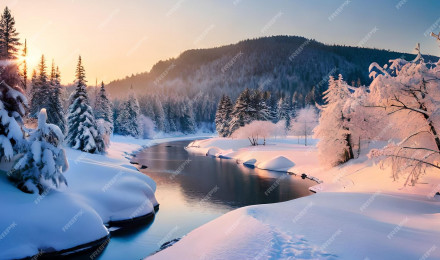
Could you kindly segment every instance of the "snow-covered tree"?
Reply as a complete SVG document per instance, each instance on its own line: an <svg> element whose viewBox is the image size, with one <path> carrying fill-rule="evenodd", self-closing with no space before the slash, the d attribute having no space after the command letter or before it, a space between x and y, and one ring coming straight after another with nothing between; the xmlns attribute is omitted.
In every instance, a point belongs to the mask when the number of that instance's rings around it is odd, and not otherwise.
<svg viewBox="0 0 440 260"><path fill-rule="evenodd" d="M264 93L263 93L257 89L252 92L251 97L251 114L252 120L264 121L271 120L271 116L269 108L264 97Z"/></svg>
<svg viewBox="0 0 440 260"><path fill-rule="evenodd" d="M162 131L164 132L166 131L165 114L162 103L160 101L158 96L155 96L153 100L153 111L155 124L158 131Z"/></svg>
<svg viewBox="0 0 440 260"><path fill-rule="evenodd" d="M318 117L317 112L315 108L311 106L307 106L307 107L300 109L297 113L296 117L294 118L291 132L295 135L298 136L303 136L304 138L304 143L306 147L307 145L307 138L308 136L313 134L313 129L317 126L318 122Z"/></svg>
<svg viewBox="0 0 440 260"><path fill-rule="evenodd" d="M118 123L118 132L116 133L123 135L127 135L135 137L139 137L141 133L139 125L139 121L140 111L139 104L137 100L133 91L129 93L128 99L123 103L119 114L117 119Z"/></svg>
<svg viewBox="0 0 440 260"><path fill-rule="evenodd" d="M46 123L47 117L46 110L42 109L38 116L38 128L30 133L29 142L29 146L26 153L20 159L16 161L10 173L10 177L16 182L18 187L25 192L33 193L37 192L41 194L47 188L59 188L62 184L67 185L67 182L62 173L68 169L68 164L65 152L62 147L64 137L58 126Z"/></svg>
<svg viewBox="0 0 440 260"><path fill-rule="evenodd" d="M111 135L113 131L113 114L110 100L108 99L104 83L102 82L101 81L101 86L99 92L96 97L95 104L95 109L94 111L95 119L102 119L106 122L107 122L109 133L106 133Z"/></svg>
<svg viewBox="0 0 440 260"><path fill-rule="evenodd" d="M0 21L0 59L5 60L5 59L12 60L16 60L18 51L21 44L18 37L19 33L16 31L15 24L15 20L10 11L8 7L5 7L2 15Z"/></svg>
<svg viewBox="0 0 440 260"><path fill-rule="evenodd" d="M278 114L277 117L280 122L281 120L285 122L285 129L286 133L290 131L291 129L291 114L289 100L288 98L280 98L277 105L277 110Z"/></svg>
<svg viewBox="0 0 440 260"><path fill-rule="evenodd" d="M194 116L192 107L192 103L188 100L187 100L183 103L182 116L180 121L181 125L181 128L183 133L195 133L196 131L196 124L194 118Z"/></svg>
<svg viewBox="0 0 440 260"><path fill-rule="evenodd" d="M22 131L23 123L22 117L25 115L25 110L27 105L27 101L25 96L20 88L14 88L6 83L7 75L0 74L0 148L0 159L3 161L9 161L20 152L22 152L25 147L25 142L23 130ZM9 65L1 67L4 68ZM17 85L18 81L16 81Z"/></svg>
<svg viewBox="0 0 440 260"><path fill-rule="evenodd" d="M223 95L219 102L215 118L216 129L220 137L226 137L230 135L229 128L229 123L232 111L232 102L228 95Z"/></svg>
<svg viewBox="0 0 440 260"><path fill-rule="evenodd" d="M237 138L247 138L250 142L252 146L260 145L259 139L263 139L263 145L267 144L266 143L266 139L276 134L277 125L269 121L254 121L238 129L232 134L232 137Z"/></svg>
<svg viewBox="0 0 440 260"><path fill-rule="evenodd" d="M251 106L251 97L250 90L246 88L239 96L236 101L233 109L231 115L231 120L229 124L229 131L231 135L235 130L251 122L252 120L252 114L253 112Z"/></svg>
<svg viewBox="0 0 440 260"><path fill-rule="evenodd" d="M70 98L70 104L68 112L68 131L67 142L72 148L86 152L92 153L99 152L103 152L105 149L105 144L97 129L96 123L92 109L89 104L86 88L85 70L82 64L81 57L79 58L76 70L76 88Z"/></svg>
<svg viewBox="0 0 440 260"><path fill-rule="evenodd" d="M140 120L139 118L141 133L141 135L143 139L151 139L154 137L155 133L155 126L154 121L150 119L150 118L143 115L140 115Z"/></svg>
<svg viewBox="0 0 440 260"><path fill-rule="evenodd" d="M27 55L27 40L25 39L24 47L23 48L21 58L22 56L22 60L20 65L21 69L20 72L21 82L22 80L21 84L24 90L27 90L28 82L28 72Z"/></svg>
<svg viewBox="0 0 440 260"><path fill-rule="evenodd" d="M63 106L61 100L62 91L61 87L60 78L60 72L58 67L55 68L55 64L53 62L52 65L50 79L50 88L47 107L47 111L48 123L56 125L60 128L63 134L65 134L67 130L66 120Z"/></svg>
<svg viewBox="0 0 440 260"><path fill-rule="evenodd" d="M324 92L324 99L326 103L322 108L318 126L315 130L315 137L319 139L319 141L317 145L321 161L326 165L333 166L343 163L354 157L353 154L350 132L346 125L347 119L343 112L345 103L350 95L348 85L343 79L340 74L338 80L334 80L334 78L330 76L328 90Z"/></svg>
<svg viewBox="0 0 440 260"><path fill-rule="evenodd" d="M30 117L36 118L39 112L43 108L48 108L49 100L50 95L51 97L51 88L49 80L47 73L47 68L45 58L43 54L40 61L38 67L39 73L36 78L32 78L31 102L30 111Z"/></svg>
<svg viewBox="0 0 440 260"><path fill-rule="evenodd" d="M421 173L428 167L440 169L438 162L440 161L440 139L439 135L440 127L440 66L434 66L428 67L420 54L420 48L418 48L418 57L411 62L399 59L391 61L391 65L382 67L375 63L370 66L371 75L375 77L370 86L369 102L374 106L381 108L386 112L389 125L384 127L392 129L390 138L395 141L390 142L385 148L371 151L369 156L386 158L391 164L393 168L394 178L398 178L400 173L409 172L405 183L415 185ZM373 72L378 69L379 74Z"/></svg>

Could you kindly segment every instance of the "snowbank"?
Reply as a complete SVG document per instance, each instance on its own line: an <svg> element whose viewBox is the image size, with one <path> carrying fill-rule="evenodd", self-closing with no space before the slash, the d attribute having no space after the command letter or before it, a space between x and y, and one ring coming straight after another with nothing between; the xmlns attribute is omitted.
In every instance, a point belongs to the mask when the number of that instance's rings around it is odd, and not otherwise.
<svg viewBox="0 0 440 260"><path fill-rule="evenodd" d="M436 171L428 171L416 186L405 186L405 175L395 181L391 176L391 169L373 160L369 160L366 155L370 149L384 144L372 143L362 148L360 157L342 166L328 169L319 166L316 145L306 147L297 143L297 138L292 138L267 140L266 146L251 146L247 140L234 140L222 138L214 138L193 142L187 149L201 154L213 148L221 149L216 156L225 155L239 162L261 168L273 169L277 168L298 174L307 174L310 178L323 181L311 188L318 194L286 202L267 205L258 205L237 209L191 232L174 245L152 256L151 259L168 259L172 258L189 259L277 259L281 258L312 259L440 259L440 252L437 241L440 236L440 196L434 196L440 189L440 174ZM309 143L316 144L316 139Z"/></svg>
<svg viewBox="0 0 440 260"><path fill-rule="evenodd" d="M295 165L292 161L283 156L278 156L274 158L263 162L258 164L257 165L258 168L266 170L279 171L287 171Z"/></svg>
<svg viewBox="0 0 440 260"><path fill-rule="evenodd" d="M178 140L180 138L171 138L156 140L141 140L128 137L114 136L107 155L90 154L67 148L66 150L70 166L69 170L65 176L70 186L60 191L48 190L41 195L35 194L25 194L19 190L8 181L5 174L0 174L0 206L2 213L0 220L0 259L22 258L36 255L40 252L53 252L68 249L107 237L109 232L105 226L110 223L139 217L154 213L154 207L158 205L154 193L156 189L156 184L151 178L138 172L136 168L129 164L129 157L132 152L157 143Z"/></svg>
<svg viewBox="0 0 440 260"><path fill-rule="evenodd" d="M379 195L366 193L319 193L314 195L282 203L253 206L237 209L193 231L174 245L152 256L148 259L311 259L420 259L426 254L431 259L439 259L438 240L440 236L439 214L439 201L422 201L417 197L410 196L404 197L383 194Z"/></svg>

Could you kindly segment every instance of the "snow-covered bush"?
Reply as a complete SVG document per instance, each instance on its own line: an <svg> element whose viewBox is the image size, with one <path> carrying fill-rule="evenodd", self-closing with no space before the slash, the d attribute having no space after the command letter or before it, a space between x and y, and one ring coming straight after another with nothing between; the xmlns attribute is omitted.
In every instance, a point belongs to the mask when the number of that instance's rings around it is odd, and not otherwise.
<svg viewBox="0 0 440 260"><path fill-rule="evenodd" d="M232 138L246 138L250 140L251 145L255 146L259 144L259 139L262 138L263 140L263 145L267 144L266 143L266 139L275 135L276 131L278 130L278 126L270 121L254 121L238 129L232 134Z"/></svg>
<svg viewBox="0 0 440 260"><path fill-rule="evenodd" d="M141 131L142 137L144 139L151 139L154 137L155 133L155 125L154 121L150 119L150 118L143 115L141 115L139 119L139 123Z"/></svg>
<svg viewBox="0 0 440 260"><path fill-rule="evenodd" d="M41 194L46 188L58 188L63 184L67 185L67 182L62 173L68 169L68 162L64 151L62 145L64 137L59 127L55 125L46 123L47 117L46 110L42 109L38 117L38 128L30 133L29 142L29 146L26 153L19 159L15 163L9 175L21 190L31 193L38 192Z"/></svg>
<svg viewBox="0 0 440 260"><path fill-rule="evenodd" d="M314 128L317 126L318 122L318 117L316 109L313 107L309 106L299 110L295 118L294 119L291 131L292 134L298 136L304 136L305 142L306 147L307 145L307 136L312 135L313 133Z"/></svg>
<svg viewBox="0 0 440 260"><path fill-rule="evenodd" d="M102 118L98 119L96 121L97 130L99 135L102 139L104 143L106 150L110 145L110 138L112 134L113 128L113 124L112 124L104 119Z"/></svg>

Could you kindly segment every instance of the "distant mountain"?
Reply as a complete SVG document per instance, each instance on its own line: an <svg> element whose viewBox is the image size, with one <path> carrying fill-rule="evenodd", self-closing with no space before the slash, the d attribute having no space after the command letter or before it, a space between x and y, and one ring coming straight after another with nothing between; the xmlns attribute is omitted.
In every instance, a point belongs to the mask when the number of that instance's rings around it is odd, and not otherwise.
<svg viewBox="0 0 440 260"><path fill-rule="evenodd" d="M157 62L149 72L145 72L108 83L108 90L112 97L120 97L125 95L131 86L140 94L178 95L191 97L200 92L212 96L217 99L224 93L228 93L234 98L245 88L260 88L280 94L284 93L289 94L297 93L304 97L308 94L315 85L315 90L321 92L327 88L328 75L342 74L345 80L350 83L359 79L362 84L367 84L371 81L368 77L368 67L373 61L382 64L388 63L389 59L404 58L411 61L416 55L385 50L324 44L317 41L295 36L275 36L242 41L238 43L220 47L205 49L188 50L182 53L179 57ZM437 61L438 57L424 56L425 60Z"/></svg>

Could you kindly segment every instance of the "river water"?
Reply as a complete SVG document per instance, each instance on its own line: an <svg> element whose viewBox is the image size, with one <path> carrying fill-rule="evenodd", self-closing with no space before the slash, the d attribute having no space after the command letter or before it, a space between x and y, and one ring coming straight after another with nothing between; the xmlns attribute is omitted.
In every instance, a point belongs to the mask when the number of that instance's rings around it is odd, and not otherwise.
<svg viewBox="0 0 440 260"><path fill-rule="evenodd" d="M282 173L256 169L252 169L237 163L233 160L215 158L187 152L184 148L188 145L190 141L179 141L160 144L146 149L138 153L133 159L141 165L149 166L141 171L151 177L157 184L156 198L160 204L160 208L152 222L141 227L112 234L112 239L99 259L140 259L152 254L158 250L162 244L176 238L180 238L196 228L234 209L245 206L259 204L280 202L306 196L312 194L307 188L317 183L306 179Z"/></svg>

